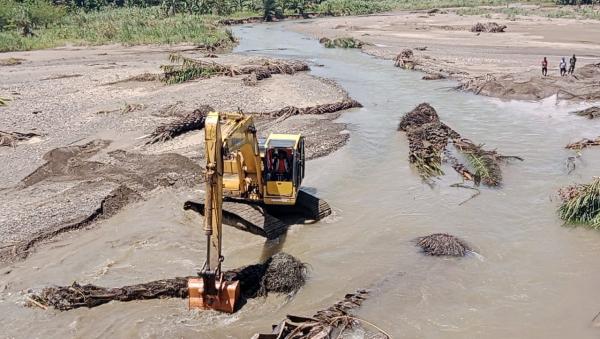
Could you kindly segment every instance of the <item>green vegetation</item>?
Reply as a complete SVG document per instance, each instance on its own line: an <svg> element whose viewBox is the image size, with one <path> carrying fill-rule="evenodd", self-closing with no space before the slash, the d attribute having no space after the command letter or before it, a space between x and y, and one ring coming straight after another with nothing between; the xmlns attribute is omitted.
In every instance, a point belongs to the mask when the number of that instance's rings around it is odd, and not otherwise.
<svg viewBox="0 0 600 339"><path fill-rule="evenodd" d="M168 16L161 12L158 7L152 8L116 8L90 12L76 11L64 16L51 23L41 24L36 20L30 20L30 26L24 26L11 20L4 30L0 32L0 52L9 51L38 49L54 47L68 44L83 45L95 45L111 43L121 43L126 45L155 43L170 44L186 42L209 46L219 45L224 46L231 44L230 34L216 25L216 18L208 16L186 15L185 14ZM25 30L29 30L30 34L25 34Z"/></svg>
<svg viewBox="0 0 600 339"><path fill-rule="evenodd" d="M541 11L535 9L502 7L517 0L0 0L0 52L54 47L68 44L83 45L93 45L111 43L119 43L127 45L156 43L167 44L188 42L200 45L225 47L233 42L230 36L218 23L221 18L239 19L258 16L268 21L284 17L289 14L306 15L310 13L317 13L336 16L369 14L397 9L420 9L464 7L457 12L464 15L502 13L515 20L517 15L539 14L551 17L571 17L600 19L600 11L588 6L583 6L545 9ZM554 0L560 3L571 3L584 4L599 0ZM553 0L521 0L538 4ZM494 8L478 8L482 5L499 6Z"/></svg>
<svg viewBox="0 0 600 339"><path fill-rule="evenodd" d="M559 194L562 200L562 204L558 211L560 217L569 224L581 224L589 226L595 229L600 229L600 178L594 178L590 184L569 186L560 190Z"/></svg>

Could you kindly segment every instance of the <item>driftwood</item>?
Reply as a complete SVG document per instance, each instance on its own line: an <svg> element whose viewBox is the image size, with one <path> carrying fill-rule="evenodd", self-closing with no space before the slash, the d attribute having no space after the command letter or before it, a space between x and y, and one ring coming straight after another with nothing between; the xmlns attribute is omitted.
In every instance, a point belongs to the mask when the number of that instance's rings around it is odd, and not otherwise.
<svg viewBox="0 0 600 339"><path fill-rule="evenodd" d="M588 117L590 119L592 119L600 117L600 107L594 106L581 110L572 112L572 114Z"/></svg>
<svg viewBox="0 0 600 339"><path fill-rule="evenodd" d="M418 247L419 246L425 254L433 256L453 256L462 257L469 253L471 250L467 243L460 239L451 235L444 233L437 233L415 239Z"/></svg>
<svg viewBox="0 0 600 339"><path fill-rule="evenodd" d="M595 146L600 146L600 137L599 137L595 139L589 139L585 138L579 141L568 144L565 148L575 150L580 150L588 147Z"/></svg>
<svg viewBox="0 0 600 339"><path fill-rule="evenodd" d="M175 137L192 130L199 130L203 128L205 123L206 115L214 109L208 105L204 105L183 117L179 118L172 122L158 126L150 135L146 144L151 144L172 139Z"/></svg>
<svg viewBox="0 0 600 339"><path fill-rule="evenodd" d="M26 141L34 137L40 136L39 134L33 133L8 132L0 131L0 146L6 146L15 147L18 142L22 141Z"/></svg>
<svg viewBox="0 0 600 339"><path fill-rule="evenodd" d="M169 298L188 298L187 283L188 277L178 277L171 279L167 279L116 288L107 288L89 284L81 285L76 282L69 286L54 286L45 288L39 293L28 296L38 304L46 307L50 306L63 311L83 307L92 308L113 301L126 301ZM305 284L307 273L306 265L287 253L277 253L263 263L246 266L235 270L224 272L225 279L229 281L239 281L243 299L266 296L270 293L282 293L290 295L294 294Z"/></svg>
<svg viewBox="0 0 600 339"><path fill-rule="evenodd" d="M171 62L176 64L168 65L162 65L163 75L162 80L168 84L174 84L196 79L209 78L215 76L232 76L255 73L258 80L269 77L273 74L293 74L300 71L306 71L310 70L309 65L301 61L265 60L256 64L236 66L232 65L225 65L210 61L199 60L188 58L178 54L171 54L169 58Z"/></svg>
<svg viewBox="0 0 600 339"><path fill-rule="evenodd" d="M379 338L390 338L390 336L373 324L357 317L353 316L351 312L362 305L363 301L368 297L368 291L364 290L358 290L357 292L345 295L344 299L330 307L319 311L311 317L306 317L290 315L278 325L274 325L272 332L268 334L255 334L251 339L289 339L330 338L341 338L343 333L348 330L358 327L362 323L370 325L376 329L380 334Z"/></svg>

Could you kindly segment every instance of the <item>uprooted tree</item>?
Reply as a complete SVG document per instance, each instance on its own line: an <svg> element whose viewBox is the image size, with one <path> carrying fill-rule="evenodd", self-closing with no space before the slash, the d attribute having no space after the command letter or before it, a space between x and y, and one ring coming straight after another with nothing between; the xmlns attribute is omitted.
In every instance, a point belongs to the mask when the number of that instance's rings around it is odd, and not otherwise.
<svg viewBox="0 0 600 339"><path fill-rule="evenodd" d="M438 114L433 107L426 103L422 103L402 117L398 129L407 133L409 144L409 161L414 164L422 177L427 180L444 174L441 163L445 160L466 180L473 181L478 186L480 182L487 186L500 186L502 179L501 164L511 159L523 160L518 157L501 155L494 150L485 150L482 144L476 144L469 140L461 137L459 133L440 121ZM468 164L463 164L458 158L459 154L466 158Z"/></svg>
<svg viewBox="0 0 600 339"><path fill-rule="evenodd" d="M225 65L210 61L199 60L186 57L179 54L170 54L169 59L172 64L168 65L162 65L163 75L162 80L168 84L175 84L197 79L209 78L215 76L231 76L256 73L258 80L269 77L273 74L293 74L300 71L306 71L311 70L306 63L298 61L268 60L260 60L253 64L242 65L238 66L230 65Z"/></svg>
<svg viewBox="0 0 600 339"><path fill-rule="evenodd" d="M69 286L53 286L44 288L38 293L34 293L28 297L32 303L38 306L45 307L49 306L62 311L83 307L92 308L113 301L125 301L171 298L184 298L188 297L187 277L178 277L171 279L166 279L115 288L108 288L89 284L81 285L76 282ZM277 253L264 262L243 267L225 272L224 277L229 281L240 281L241 299L246 299L266 296L270 293L275 293L293 295L304 285L307 277L307 265L287 253Z"/></svg>

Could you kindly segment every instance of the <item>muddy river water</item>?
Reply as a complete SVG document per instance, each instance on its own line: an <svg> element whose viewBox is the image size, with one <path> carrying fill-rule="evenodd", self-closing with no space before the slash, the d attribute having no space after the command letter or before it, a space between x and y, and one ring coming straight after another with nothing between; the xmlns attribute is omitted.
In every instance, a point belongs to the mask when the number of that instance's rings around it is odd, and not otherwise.
<svg viewBox="0 0 600 339"><path fill-rule="evenodd" d="M599 338L600 328L594 328L592 320L600 310L600 233L588 229L562 227L555 213L557 202L553 195L561 185L589 181L600 169L600 152L592 149L584 151L575 171L568 176L564 162L571 154L563 145L580 138L598 136L600 122L572 116L567 113L584 105L560 103L551 98L540 102L508 102L452 91L453 81L420 81L422 74L395 69L391 61L377 59L354 50L325 49L315 40L286 30L282 25L237 26L234 33L242 39L235 52L305 59L314 63L312 74L335 80L365 107L343 114L339 121L347 123L351 137L348 145L330 156L307 163L306 187L330 202L336 215L318 224L294 226L278 243L266 244L259 237L225 228L226 267L246 265L281 249L310 264L312 274L306 286L291 300L281 297L253 300L235 315L188 311L184 300L161 300L108 304L92 309L79 309L67 312L25 308L20 290L76 281L115 286L190 274L202 263L203 245L199 217L181 210L182 202L193 195L166 190L150 200L133 205L94 229L69 235L42 248L25 260L0 270L0 337L43 337L246 338L258 331L265 331L287 314L310 315L358 288L371 288L371 297L357 313L398 338ZM483 189L480 196L459 206L473 191L448 186L461 180L451 169L431 187L423 183L407 161L408 144L404 134L395 130L400 117L422 101L431 103L444 121L464 136L510 155L518 155L526 159L504 167L504 186L499 189ZM478 254L457 260L422 256L411 240L435 232L447 232L465 239L474 246Z"/></svg>

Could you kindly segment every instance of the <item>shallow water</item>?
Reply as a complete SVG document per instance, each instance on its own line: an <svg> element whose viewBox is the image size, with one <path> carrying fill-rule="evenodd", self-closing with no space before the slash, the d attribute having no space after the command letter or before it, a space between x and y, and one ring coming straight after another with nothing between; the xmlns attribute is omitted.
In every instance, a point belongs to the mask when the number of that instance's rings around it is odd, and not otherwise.
<svg viewBox="0 0 600 339"><path fill-rule="evenodd" d="M93 309L80 309L68 312L44 311L21 307L19 290L51 284L68 284L74 280L114 286L189 274L203 261L200 219L181 210L181 205L188 195L164 191L153 199L135 205L93 229L70 235L7 269L12 273L0 275L0 305L2 333L9 337L171 337L240 338L268 328L287 314L309 315L359 288L370 288L374 292L357 314L381 327L396 338L598 338L600 329L592 327L592 319L600 310L600 271L596 267L600 249L600 233L582 228L565 228L555 214L557 203L551 196L562 185L590 180L600 166L600 150L586 150L572 175L566 174L565 159L573 153L563 149L564 145L582 137L596 137L600 128L600 122L569 115L569 111L586 105L559 103L550 98L541 102L507 102L453 91L451 81L419 81L422 74L395 69L391 61L376 59L355 50L324 49L316 41L283 29L281 25L237 26L235 34L242 38L236 52L305 59L315 62L312 73L335 80L365 106L344 114L340 120L346 123L351 134L349 144L329 157L308 162L305 185L333 205L336 215L321 223L293 227L281 243L265 245L260 238L227 228L225 238L227 268L252 263L280 248L311 264L311 280L291 301L279 296L250 302L236 315L189 312L183 300L113 303ZM459 206L473 191L448 187L461 179L451 170L432 187L423 183L408 163L406 137L395 129L400 117L422 101L434 105L442 120L464 136L510 155L519 155L526 160L504 166L504 186L500 189L483 189L480 196ZM471 242L479 255L456 260L421 256L412 239L435 232L448 232Z"/></svg>

